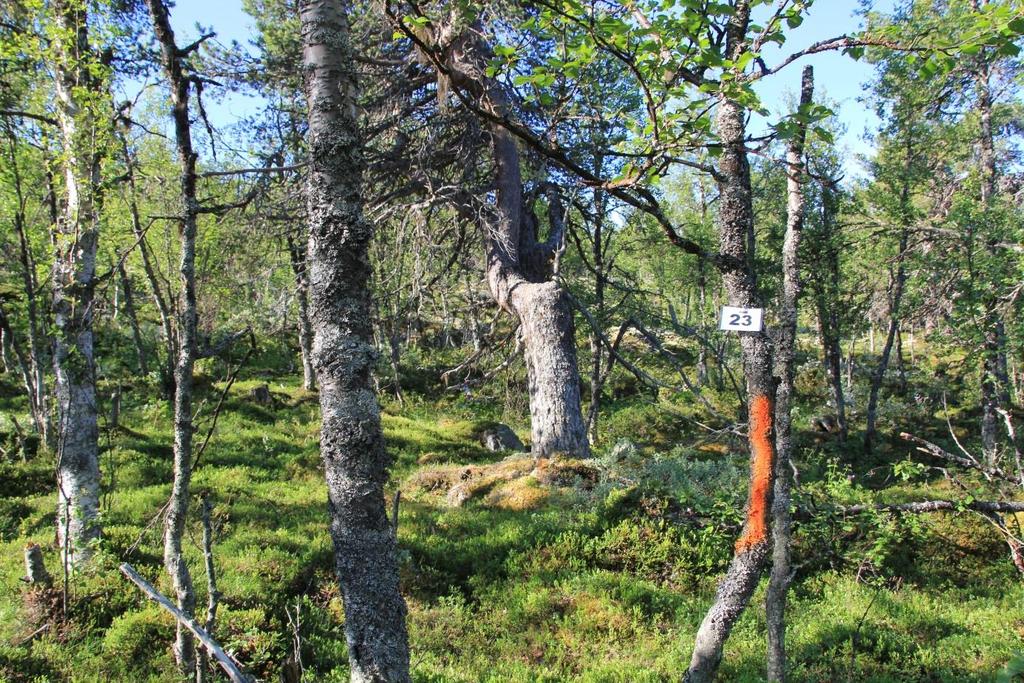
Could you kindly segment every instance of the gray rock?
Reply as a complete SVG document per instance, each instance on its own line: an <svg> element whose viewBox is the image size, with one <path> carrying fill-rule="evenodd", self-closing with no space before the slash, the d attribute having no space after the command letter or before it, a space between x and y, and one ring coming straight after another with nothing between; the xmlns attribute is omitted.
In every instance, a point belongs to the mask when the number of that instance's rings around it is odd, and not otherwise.
<svg viewBox="0 0 1024 683"><path fill-rule="evenodd" d="M490 451L517 451L521 452L525 450L525 446L509 426L502 424L498 424L485 430L480 437L480 441L484 448Z"/></svg>
<svg viewBox="0 0 1024 683"><path fill-rule="evenodd" d="M630 461L636 459L639 454L639 450L636 444L629 440L621 440L611 449L608 456L611 462L617 462Z"/></svg>
<svg viewBox="0 0 1024 683"><path fill-rule="evenodd" d="M268 406L272 405L273 401L269 388L266 384L261 384L251 389L249 393L249 398L255 403L262 406Z"/></svg>

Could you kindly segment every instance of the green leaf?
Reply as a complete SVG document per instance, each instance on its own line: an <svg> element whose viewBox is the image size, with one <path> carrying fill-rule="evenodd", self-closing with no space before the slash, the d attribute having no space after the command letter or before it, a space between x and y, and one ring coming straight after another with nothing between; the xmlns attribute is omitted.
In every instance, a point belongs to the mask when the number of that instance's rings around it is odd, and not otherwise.
<svg viewBox="0 0 1024 683"><path fill-rule="evenodd" d="M1004 56L1017 56L1021 51L1020 47L1014 43L1010 42L1005 42L997 51L997 55Z"/></svg>

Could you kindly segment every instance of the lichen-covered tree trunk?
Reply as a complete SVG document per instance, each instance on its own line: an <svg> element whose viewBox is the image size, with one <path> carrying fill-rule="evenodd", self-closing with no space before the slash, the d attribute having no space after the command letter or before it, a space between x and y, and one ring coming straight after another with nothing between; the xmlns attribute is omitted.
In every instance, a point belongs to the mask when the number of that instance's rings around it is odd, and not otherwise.
<svg viewBox="0 0 1024 683"><path fill-rule="evenodd" d="M703 683L712 680L721 660L722 650L734 624L745 608L763 571L771 547L770 514L773 494L776 447L774 437L776 383L773 374L773 353L770 341L764 332L743 332L740 338L748 395L748 435L751 469L750 486L743 530L735 545L734 558L718 586L714 601L698 629L689 667L684 679L688 683ZM722 149L718 169L719 208L718 225L720 252L726 260L723 278L729 306L761 307L753 262L753 216L750 169L745 148L745 109L739 104L723 96L717 105L716 126ZM727 55L733 60L742 53L750 14L749 2L738 0L727 30Z"/></svg>
<svg viewBox="0 0 1024 683"><path fill-rule="evenodd" d="M550 457L556 454L584 455L590 452L586 426L582 416L572 309L563 290L557 282L522 283L511 294L511 306L520 320L528 378L531 418L532 452L535 458ZM565 381L575 375L577 381Z"/></svg>
<svg viewBox="0 0 1024 683"><path fill-rule="evenodd" d="M190 572L182 552L185 528L189 508L194 427L192 423L193 387L193 373L197 350L197 312L195 262L199 207L196 191L196 154L193 149L189 116L190 82L183 70L182 60L187 54L177 47L167 8L162 0L147 0L154 32L160 45L162 66L170 87L176 146L179 167L180 255L179 271L180 299L178 309L177 360L174 372L174 413L173 479L164 525L164 565L171 579L179 609L191 617L195 612L195 596ZM178 622L174 652L181 675L191 678L195 676L195 644L191 633Z"/></svg>
<svg viewBox="0 0 1024 683"><path fill-rule="evenodd" d="M586 458L591 453L581 406L573 313L568 298L558 282L550 277L550 260L558 234L553 234L544 245L536 242L535 227L528 224L523 199L519 154L511 134L499 124L490 126L497 181L497 220L487 241L488 259L488 281L492 294L499 305L518 319L528 374L532 454L537 458L561 454ZM559 211L553 206L549 209L553 215Z"/></svg>
<svg viewBox="0 0 1024 683"><path fill-rule="evenodd" d="M406 629L406 606L399 589L396 541L386 515L383 491L390 459L385 450L379 408L371 379L376 357L372 331L371 269L367 252L373 229L363 216L361 191L363 159L356 114L357 86L355 56L350 45L345 5L339 0L303 0L300 4L305 85L309 119L309 180L308 193L309 239L307 257L314 363L319 387L322 418L321 449L327 483L331 533L345 613L345 627L352 681L396 682L409 681L409 653Z"/></svg>
<svg viewBox="0 0 1024 683"><path fill-rule="evenodd" d="M96 258L99 233L99 210L100 168L96 141L95 103L87 98L98 91L91 71L87 13L78 3L53 2L55 29L55 81L65 183L61 214L54 227L53 310L55 329L53 359L58 420L57 431L58 537L67 569L73 569L89 557L88 544L101 535L98 517L100 484L93 325Z"/></svg>
<svg viewBox="0 0 1024 683"><path fill-rule="evenodd" d="M791 570L790 460L792 455L792 440L791 407L794 390L798 302L801 290L799 252L804 220L805 195L803 185L805 181L804 145L806 136L806 125L800 125L795 135L791 138L786 157L787 191L787 225L783 248L783 280L775 354L775 369L779 379L775 405L776 455L772 526L773 540L772 567L766 599L768 634L767 676L769 681L784 682L786 665L785 642L785 613ZM813 68L807 65L803 70L800 107L810 106L813 92Z"/></svg>

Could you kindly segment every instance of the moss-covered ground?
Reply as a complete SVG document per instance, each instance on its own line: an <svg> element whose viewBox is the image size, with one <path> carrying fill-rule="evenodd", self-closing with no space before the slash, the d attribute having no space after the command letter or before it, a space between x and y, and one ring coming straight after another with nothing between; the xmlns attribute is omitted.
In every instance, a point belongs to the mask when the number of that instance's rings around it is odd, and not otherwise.
<svg viewBox="0 0 1024 683"><path fill-rule="evenodd" d="M525 438L527 427L500 409L501 398L410 386L403 402L385 404L384 429L394 461L390 491L402 488L399 529L402 583L408 607L414 681L677 681L688 660L692 639L728 558L742 512L745 460L736 437L708 432L694 421L699 408L678 397L634 394L607 406L597 455L599 478L543 484L527 470L502 483L504 494L473 496L460 508L448 505L443 485L428 484L448 467L500 467L503 456L483 451L475 437L490 420L505 419ZM886 515L846 518L834 510L838 503L961 495L946 479L906 467L893 469L912 449L889 442L869 460L808 432L811 411L797 410L802 509L812 511L797 528L795 577L788 614L792 681L988 681L1024 646L1024 587L991 525L969 513L896 518ZM308 681L347 681L342 608L332 566L324 486L318 458L318 408L315 395L300 390L294 377L278 376L236 382L195 473L193 491L212 500L221 605L214 635L261 680L275 681L295 642L287 613L299 612L302 659ZM174 622L119 575L116 565L126 560L166 592L169 584L161 569L159 510L168 496L171 465L169 408L143 384L124 391L120 427L103 429L104 535L94 567L71 582L68 614L37 633L52 608L21 583L25 543L40 543L51 572L60 575L54 540L53 458L45 453L27 462L9 458L0 468L0 679L12 681L175 681L170 649ZM765 637L762 585L728 643L720 679L726 681L762 681ZM206 600L198 515L192 515L186 552L202 605ZM247 392L259 382L268 382L275 404L255 406ZM7 375L0 408L13 414L23 409ZM209 380L200 393L208 417L222 385ZM625 437L638 446L609 453ZM934 406L918 417L935 424ZM709 398L727 407L726 394Z"/></svg>

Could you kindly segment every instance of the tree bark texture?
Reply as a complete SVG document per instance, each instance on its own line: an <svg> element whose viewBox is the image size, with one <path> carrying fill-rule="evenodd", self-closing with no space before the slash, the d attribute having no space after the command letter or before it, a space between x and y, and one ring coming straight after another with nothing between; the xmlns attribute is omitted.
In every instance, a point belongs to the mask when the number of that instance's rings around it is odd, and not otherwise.
<svg viewBox="0 0 1024 683"><path fill-rule="evenodd" d="M193 150L189 117L190 81L183 69L183 52L177 47L164 0L147 0L155 34L160 45L162 66L170 87L179 172L181 250L179 267L180 299L178 308L177 361L174 372L174 435L172 488L164 524L164 565L170 577L179 609L191 619L195 608L195 596L191 575L182 553L183 540L189 507L194 427L192 423L193 387L193 372L197 349L197 318L195 258L199 208L196 191L196 154ZM192 632L178 621L174 653L181 673L190 678L195 675L195 646Z"/></svg>
<svg viewBox="0 0 1024 683"><path fill-rule="evenodd" d="M714 601L698 629L689 668L684 679L687 683L702 683L712 680L720 662L724 645L734 624L745 608L758 582L771 548L770 515L773 494L776 451L774 436L776 382L773 376L773 350L765 332L741 333L740 341L748 394L748 435L751 464L750 488L743 530L736 544L733 560L719 584ZM720 252L731 265L723 269L723 279L730 306L760 307L753 261L753 217L750 170L745 148L745 110L740 104L724 97L717 103L716 124L722 147L718 170L719 207L718 222ZM736 59L743 51L751 8L746 0L738 0L727 28L727 57Z"/></svg>
<svg viewBox="0 0 1024 683"><path fill-rule="evenodd" d="M53 5L58 38L54 41L58 124L60 129L65 186L60 215L54 227L53 308L55 331L53 350L56 401L59 421L57 432L58 538L68 570L74 569L89 557L88 544L100 536L98 516L100 483L93 327L96 257L99 234L99 207L100 177L99 156L95 141L97 121L93 114L96 104L87 98L99 90L88 64L91 58L86 10L77 4L56 0Z"/></svg>
<svg viewBox="0 0 1024 683"><path fill-rule="evenodd" d="M369 287L372 273L367 253L373 229L363 216L361 190L363 161L356 109L357 89L355 56L351 47L345 7L340 0L303 0L300 5L305 85L309 116L308 142L310 159L308 197L309 235L307 258L314 359L322 411L321 452L324 461L335 562L342 592L352 681L396 682L409 681L409 653L406 629L406 606L399 589L396 543L386 515L383 490L390 458L385 452L378 401L374 392L372 374L376 358L372 333L373 307Z"/></svg>
<svg viewBox="0 0 1024 683"><path fill-rule="evenodd" d="M735 545L735 553L715 595L715 600L697 631L689 668L684 679L688 683L700 683L713 680L722 658L722 649L733 627L756 588L771 547L770 517L774 482L775 452L775 380L772 374L772 347L765 332L741 333L739 339L748 394L748 435L751 453L751 487L741 534ZM720 251L730 265L723 269L723 279L730 306L760 307L754 263L754 213L751 194L751 168L745 153L745 111L739 103L724 97L719 100L716 123L722 148L718 171L719 204L718 225ZM741 54L750 19L750 3L738 0L727 29L727 55L733 59Z"/></svg>
<svg viewBox="0 0 1024 683"><path fill-rule="evenodd" d="M787 225L783 248L783 282L775 356L775 370L780 379L776 394L775 417L776 458L772 523L773 543L772 566L766 601L768 636L767 676L769 681L784 682L786 667L785 638L785 613L789 583L791 578L791 505L789 464L792 454L791 405L794 391L796 338L798 317L798 302L801 290L799 252L805 214L805 175L804 148L807 126L801 125L789 144L786 157L787 189ZM800 103L802 107L810 105L813 92L813 68L807 65L803 70Z"/></svg>

